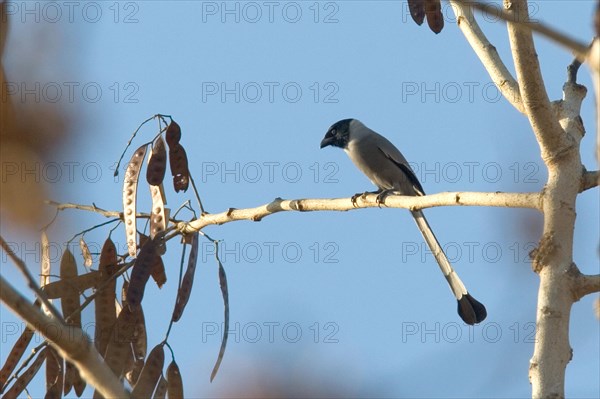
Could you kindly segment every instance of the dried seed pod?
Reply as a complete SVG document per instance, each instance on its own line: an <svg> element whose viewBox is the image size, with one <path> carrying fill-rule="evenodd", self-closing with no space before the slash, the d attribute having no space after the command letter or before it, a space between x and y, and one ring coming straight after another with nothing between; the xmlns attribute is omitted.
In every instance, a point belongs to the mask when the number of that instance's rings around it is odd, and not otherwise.
<svg viewBox="0 0 600 399"><path fill-rule="evenodd" d="M411 16L418 25L422 24L425 18L425 9L424 0L408 0L408 5Z"/></svg>
<svg viewBox="0 0 600 399"><path fill-rule="evenodd" d="M167 381L162 374L161 374L160 378L153 396L153 399L165 399L168 387Z"/></svg>
<svg viewBox="0 0 600 399"><path fill-rule="evenodd" d="M32 380L39 370L41 366L46 359L47 352L47 348L40 351L35 360L24 373L20 375L10 389L4 394L3 398L17 398Z"/></svg>
<svg viewBox="0 0 600 399"><path fill-rule="evenodd" d="M60 296L61 298L61 305L64 317L71 319L68 324L80 327L81 325L81 317L80 313L74 313L80 308L80 301L78 288L72 283L77 277L77 267L75 259L69 249L66 249L61 259L60 270L60 279L65 282Z"/></svg>
<svg viewBox="0 0 600 399"><path fill-rule="evenodd" d="M114 325L117 319L116 312L116 280L112 277L117 268L117 257L116 248L110 237L104 243L100 256L99 265L100 282L98 283L99 290L96 294L95 305L95 343L99 353L104 356L109 339Z"/></svg>
<svg viewBox="0 0 600 399"><path fill-rule="evenodd" d="M123 194L124 218L128 251L130 256L135 257L137 252L136 235L136 207L137 187L140 173L147 149L147 145L143 145L136 150L129 163L125 174L124 181Z"/></svg>
<svg viewBox="0 0 600 399"><path fill-rule="evenodd" d="M64 363L63 359L54 348L49 346L47 349L46 372L46 392L45 399L59 399L62 397L63 383L63 377Z"/></svg>
<svg viewBox="0 0 600 399"><path fill-rule="evenodd" d="M143 247L148 240L149 238L150 237L142 233L139 233L139 246L142 247Z"/></svg>
<svg viewBox="0 0 600 399"><path fill-rule="evenodd" d="M127 293L129 285L129 281L125 280L123 283L121 291L121 302L124 306L127 302Z"/></svg>
<svg viewBox="0 0 600 399"><path fill-rule="evenodd" d="M161 257L157 257L157 261L152 268L151 274L153 279L156 283L159 288L160 288L166 283L167 279L164 265L163 261Z"/></svg>
<svg viewBox="0 0 600 399"><path fill-rule="evenodd" d="M11 350L0 372L0 392L2 392L7 381L10 376L13 372L22 357L30 342L34 334L34 331L28 327L25 328Z"/></svg>
<svg viewBox="0 0 600 399"><path fill-rule="evenodd" d="M164 141L160 135L154 145L148 162L148 166L146 171L146 175L147 181L150 185L157 186L163 183L166 170L166 163L167 157L165 145Z"/></svg>
<svg viewBox="0 0 600 399"><path fill-rule="evenodd" d="M150 220L150 237L153 238L159 233L165 230L166 228L168 217L166 213L164 192L162 184L159 186L150 186L150 190L152 199L152 210Z"/></svg>
<svg viewBox="0 0 600 399"><path fill-rule="evenodd" d="M50 246L49 242L48 237L45 230L43 230L41 236L41 265L40 282L40 286L43 290L43 288L50 283L51 266L50 257ZM47 309L45 305L42 305L42 309L46 315L53 317L51 310ZM49 299L50 303L53 302Z"/></svg>
<svg viewBox="0 0 600 399"><path fill-rule="evenodd" d="M169 399L183 399L184 397L182 378L177 364L173 360L167 368L168 394Z"/></svg>
<svg viewBox="0 0 600 399"><path fill-rule="evenodd" d="M73 387L77 396L77 397L81 397L85 389L87 383L81 377L79 373L79 371L77 371L77 378L75 379Z"/></svg>
<svg viewBox="0 0 600 399"><path fill-rule="evenodd" d="M169 155L170 166L173 179L174 188L176 192L187 190L189 183L189 175L187 155L184 149L180 144L170 146Z"/></svg>
<svg viewBox="0 0 600 399"><path fill-rule="evenodd" d="M93 262L91 253L88 246L84 240L82 235L80 239L79 244L82 254L84 261L84 266L89 268L90 267L91 267Z"/></svg>
<svg viewBox="0 0 600 399"><path fill-rule="evenodd" d="M195 232L191 238L191 251L188 260L188 264L186 272L182 280L181 285L179 288L173 313L172 320L176 323L181 317L190 297L198 258L198 252L199 233Z"/></svg>
<svg viewBox="0 0 600 399"><path fill-rule="evenodd" d="M50 283L51 264L50 261L50 247L48 237L45 230L43 230L41 236L41 265L40 284L41 288Z"/></svg>
<svg viewBox="0 0 600 399"><path fill-rule="evenodd" d="M125 373L125 377L132 387L137 383L137 382L144 366L144 359L137 359L136 361L132 355L130 365L129 363L124 367Z"/></svg>
<svg viewBox="0 0 600 399"><path fill-rule="evenodd" d="M61 257L60 272L61 281L65 281L65 285L61 297L61 306L64 317L69 319L68 324L74 326L81 328L81 315L78 311L80 304L79 292L75 286L70 283L77 277L77 267L75 259L72 253L67 248ZM66 361L64 385L64 394L67 395L73 386L80 388L83 381L80 376L78 371L72 363Z"/></svg>
<svg viewBox="0 0 600 399"><path fill-rule="evenodd" d="M211 382L215 377L217 373L223 358L227 343L228 338L229 326L229 311L228 288L227 280L225 271L223 266L219 258L217 257L219 268L219 281L224 303L224 323L222 340L220 349L218 357L210 377ZM218 254L218 243L215 245L217 246L216 251Z"/></svg>
<svg viewBox="0 0 600 399"><path fill-rule="evenodd" d="M152 397L152 393L153 393L161 375L164 363L164 349L162 343L154 347L148 356L137 383L134 388L131 394L131 398L139 398L146 399Z"/></svg>
<svg viewBox="0 0 600 399"><path fill-rule="evenodd" d="M440 0L425 0L425 12L428 24L431 30L437 34L443 29L444 23L443 15L441 9L441 4Z"/></svg>
<svg viewBox="0 0 600 399"><path fill-rule="evenodd" d="M174 121L172 120L168 127L167 126L166 136L166 140L170 148L171 147L175 145L178 144L181 138L181 129L179 125Z"/></svg>
<svg viewBox="0 0 600 399"><path fill-rule="evenodd" d="M129 356L133 357L132 347L131 344L135 338L135 327L137 323L136 316L127 306L123 308L117 319L107 346L105 357L105 362L119 378L123 376L123 370Z"/></svg>
<svg viewBox="0 0 600 399"><path fill-rule="evenodd" d="M78 275L67 280L61 280L50 283L44 286L43 289L49 299L55 299L63 297L65 291L74 289L78 292L82 292L90 288L95 287L99 284L100 278L100 273L97 271L91 271L82 275Z"/></svg>
<svg viewBox="0 0 600 399"><path fill-rule="evenodd" d="M131 276L126 295L127 304L129 305L130 309L134 309L140 305L144 295L145 287L158 257L160 257L156 251L156 240L150 238L141 249L139 255L135 261L131 272Z"/></svg>
<svg viewBox="0 0 600 399"><path fill-rule="evenodd" d="M147 352L147 332L145 322L145 317L141 306L134 309L134 317L136 321L134 328L134 338L132 341L132 346L134 357L137 360L141 359L142 360L146 358Z"/></svg>

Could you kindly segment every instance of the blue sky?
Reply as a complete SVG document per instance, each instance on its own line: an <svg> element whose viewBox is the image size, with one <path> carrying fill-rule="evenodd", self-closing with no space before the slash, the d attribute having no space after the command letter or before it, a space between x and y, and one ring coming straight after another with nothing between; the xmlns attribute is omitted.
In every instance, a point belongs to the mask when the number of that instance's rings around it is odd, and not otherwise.
<svg viewBox="0 0 600 399"><path fill-rule="evenodd" d="M341 151L318 146L329 125L346 117L357 118L395 143L412 164L426 191L539 191L547 176L527 120L502 99L456 25L448 4L443 2L447 25L439 36L413 23L403 2L383 1L303 2L253 2L149 1L137 2L55 3L15 2L4 63L9 81L20 82L24 69L37 71L33 87L43 99L56 98L77 116L72 138L48 162L59 164L60 177L51 179L42 167L42 179L51 180L53 199L120 210L122 180L112 178L113 167L130 135L140 122L156 113L171 114L181 126L191 169L208 212L262 205L276 198L344 197L373 188ZM407 210L371 209L340 213L277 214L258 223L242 222L205 228L208 234L223 241L221 254L229 279L232 332L220 373L212 384L208 379L219 348L223 310L211 245L203 241L193 294L181 321L174 326L169 340L182 371L186 393L193 397L264 395L264 390L319 395L439 398L524 397L531 395L527 373L533 346L538 281L526 256L540 237L542 218L535 211L452 206L424 212L470 292L488 307L488 317L480 326L468 327L457 317L454 300ZM571 336L574 357L567 369L566 396L580 398L600 397L600 330L592 311L594 295L573 305ZM150 282L144 299L150 349L163 338L175 298L180 246L173 239L166 256L168 283L160 290ZM578 197L574 260L584 273L598 273L598 191L592 189ZM584 41L590 38L593 1L531 2L532 15ZM544 39L535 38L549 96L559 100L571 55ZM58 248L75 233L105 220L97 216L74 212L62 214L51 238ZM588 95L581 111L588 133L582 142L582 160L589 170L597 168L593 155L593 99ZM496 21L481 21L484 30L512 71L505 25ZM11 331L18 321L2 307L2 361L16 337ZM15 234L31 267L37 268L28 235ZM193 194L177 194L167 186L168 205L175 210ZM85 236L98 250L109 231L105 227ZM27 64L27 57L46 47L56 48L35 66ZM2 273L24 291L19 275L7 264ZM149 124L135 143L142 144L154 136L156 124ZM30 393L37 398L45 393L41 373ZM147 187L141 184L139 208L148 209ZM117 245L124 250L123 229L112 234ZM580 70L580 82L591 88L588 70ZM91 308L83 315L84 324L94 322ZM18 92L22 101L33 101L23 92ZM75 165L72 175L67 174L67 163Z"/></svg>

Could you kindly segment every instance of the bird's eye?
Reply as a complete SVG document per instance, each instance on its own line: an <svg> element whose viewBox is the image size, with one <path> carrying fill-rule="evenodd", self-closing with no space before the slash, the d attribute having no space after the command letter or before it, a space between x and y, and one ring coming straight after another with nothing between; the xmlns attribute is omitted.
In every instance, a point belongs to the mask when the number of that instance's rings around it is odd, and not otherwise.
<svg viewBox="0 0 600 399"><path fill-rule="evenodd" d="M331 131L331 135L334 136L338 133L337 132L336 129L332 129Z"/></svg>

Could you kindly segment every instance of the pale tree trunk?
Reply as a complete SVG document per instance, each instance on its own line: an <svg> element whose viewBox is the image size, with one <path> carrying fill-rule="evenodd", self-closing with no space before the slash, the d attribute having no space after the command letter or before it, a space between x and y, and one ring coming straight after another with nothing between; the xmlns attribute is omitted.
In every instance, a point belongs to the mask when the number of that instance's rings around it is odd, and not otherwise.
<svg viewBox="0 0 600 399"><path fill-rule="evenodd" d="M571 305L583 296L600 289L600 278L596 276L583 276L573 262L573 238L576 215L576 196L587 187L597 185L598 173L587 174L581 162L579 144L585 132L579 115L581 104L586 94L586 88L577 84L571 76L563 88L563 99L552 103L548 99L541 73L531 31L516 23L508 23L508 33L517 75L516 82L477 24L469 7L461 2L452 2L460 28L486 68L488 72L503 94L518 110L527 116L540 147L541 157L548 170L548 180L541 194L541 210L544 216L543 234L538 247L533 254L533 270L540 276L536 321L536 340L529 373L533 398L561 398L565 396L564 389L566 367L573 356L569 341L569 325ZM522 22L529 22L527 0L514 0L504 4L510 18Z"/></svg>

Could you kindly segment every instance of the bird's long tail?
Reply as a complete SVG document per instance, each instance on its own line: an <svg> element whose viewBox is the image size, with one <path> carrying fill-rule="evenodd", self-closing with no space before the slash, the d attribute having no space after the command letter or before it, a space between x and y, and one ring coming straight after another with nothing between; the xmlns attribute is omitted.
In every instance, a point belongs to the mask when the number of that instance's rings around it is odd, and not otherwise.
<svg viewBox="0 0 600 399"><path fill-rule="evenodd" d="M470 325L481 322L486 318L487 314L485 306L472 297L455 271L452 267L429 225L422 211L418 210L411 212L419 229L433 254L441 270L458 302L458 312L463 321Z"/></svg>

